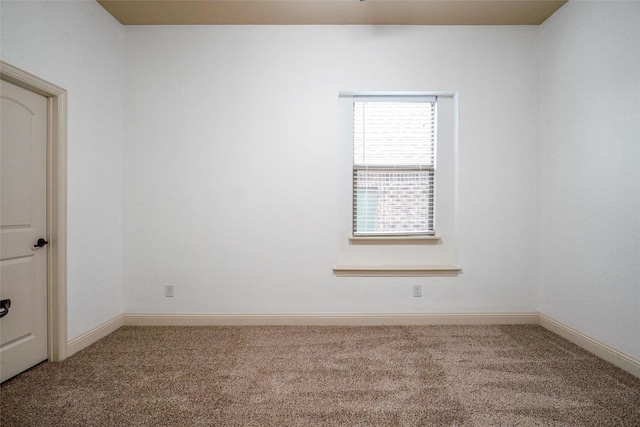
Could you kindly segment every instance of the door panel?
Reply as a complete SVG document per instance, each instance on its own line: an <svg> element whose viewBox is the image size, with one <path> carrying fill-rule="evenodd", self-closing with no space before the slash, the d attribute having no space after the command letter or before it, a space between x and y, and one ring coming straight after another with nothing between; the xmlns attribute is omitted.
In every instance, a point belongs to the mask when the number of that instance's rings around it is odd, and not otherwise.
<svg viewBox="0 0 640 427"><path fill-rule="evenodd" d="M33 271L31 257L24 257L19 258L2 261L2 272L3 294L7 294L12 301L12 305L9 311L10 315L5 316L0 321L2 325L2 343L9 343L28 336L33 328L32 322L33 318L29 314L27 308L32 305L32 300L31 295L33 291L32 287L20 285L34 282Z"/></svg>
<svg viewBox="0 0 640 427"><path fill-rule="evenodd" d="M11 306L8 313L0 319L0 380L4 381L38 363L47 359L47 246L40 248L33 246L39 237L46 238L46 190L47 98L4 81L0 81L0 128L0 299L11 299Z"/></svg>

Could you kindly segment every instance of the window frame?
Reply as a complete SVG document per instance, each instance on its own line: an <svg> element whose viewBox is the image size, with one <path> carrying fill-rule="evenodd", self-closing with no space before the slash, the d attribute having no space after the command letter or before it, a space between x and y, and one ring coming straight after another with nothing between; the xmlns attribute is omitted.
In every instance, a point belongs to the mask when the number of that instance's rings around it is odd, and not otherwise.
<svg viewBox="0 0 640 427"><path fill-rule="evenodd" d="M339 177L336 181L336 202L337 240L333 273L337 277L436 277L457 276L462 270L457 261L458 233L458 193L459 119L460 101L459 92L453 91L339 91L337 105L339 156L336 168ZM436 214L437 232L436 236L368 237L352 237L353 194L352 181L353 155L352 145L353 135L353 97L363 95L425 95L438 97L438 110L437 127L438 131L437 172L438 187L436 197L437 210Z"/></svg>
<svg viewBox="0 0 640 427"><path fill-rule="evenodd" d="M426 242L437 240L436 233L436 175L438 136L437 125L438 118L437 109L437 95L422 93L395 92L391 93L362 93L340 94L341 97L350 97L352 106L351 150L352 178L352 217L351 240L363 242L408 239L415 242L419 241ZM355 117L356 103L367 103L365 102L406 103L433 103L433 114L430 118L433 126L433 139L429 141L432 160L424 164L420 162L408 163L369 164L365 161L360 162L356 160L356 147ZM368 230L358 231L358 219L362 213L358 211L359 191L362 187L358 186L357 175L362 171L388 173L392 174L402 172L421 174L427 172L427 191L425 203L427 208L427 212L425 220L427 226L420 230L414 232L406 230L395 232L374 231Z"/></svg>

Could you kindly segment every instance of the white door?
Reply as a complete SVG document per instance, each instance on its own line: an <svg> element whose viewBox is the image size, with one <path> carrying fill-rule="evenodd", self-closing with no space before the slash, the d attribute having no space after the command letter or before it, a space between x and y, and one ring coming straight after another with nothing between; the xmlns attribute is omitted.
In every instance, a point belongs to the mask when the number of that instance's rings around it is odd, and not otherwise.
<svg viewBox="0 0 640 427"><path fill-rule="evenodd" d="M0 302L0 381L4 381L47 359L47 245L41 240L38 247L38 239L46 239L46 183L47 116L48 112L47 98L5 81L0 81L0 129ZM11 304L7 310L7 299Z"/></svg>

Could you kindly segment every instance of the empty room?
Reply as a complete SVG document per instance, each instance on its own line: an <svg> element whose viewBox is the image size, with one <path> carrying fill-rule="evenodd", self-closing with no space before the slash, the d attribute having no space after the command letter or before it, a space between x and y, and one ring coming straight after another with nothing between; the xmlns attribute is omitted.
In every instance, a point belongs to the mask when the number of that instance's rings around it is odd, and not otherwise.
<svg viewBox="0 0 640 427"><path fill-rule="evenodd" d="M640 1L525 0L152 0L0 1L1 143L0 426L123 426L345 426L640 425Z"/></svg>

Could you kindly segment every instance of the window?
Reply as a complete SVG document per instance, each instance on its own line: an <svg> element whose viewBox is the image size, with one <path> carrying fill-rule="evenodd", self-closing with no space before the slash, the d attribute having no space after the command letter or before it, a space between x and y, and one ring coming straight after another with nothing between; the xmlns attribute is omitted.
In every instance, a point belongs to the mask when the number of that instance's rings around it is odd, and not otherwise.
<svg viewBox="0 0 640 427"><path fill-rule="evenodd" d="M426 236L435 234L435 175L436 143L436 97L406 96L381 97L355 96L353 100L353 198L352 231L354 237L379 236Z"/></svg>
<svg viewBox="0 0 640 427"><path fill-rule="evenodd" d="M336 251L337 265L332 269L335 275L341 277L385 277L450 276L460 274L456 251L458 119L458 96L456 92L430 92L424 91L402 92L345 92L339 92L340 139L338 164L335 169L338 174L336 215L340 218Z"/></svg>

